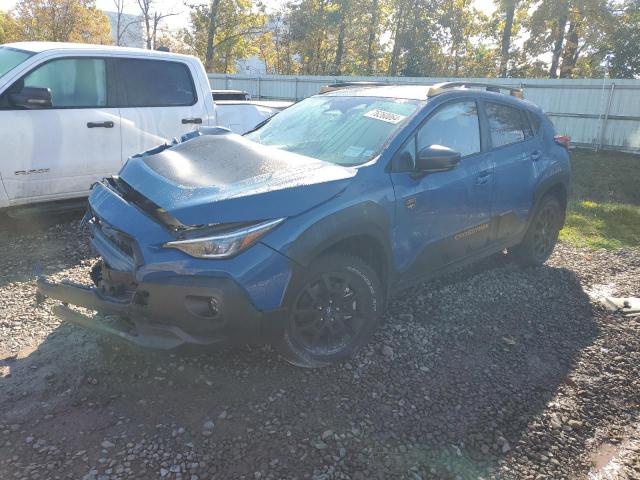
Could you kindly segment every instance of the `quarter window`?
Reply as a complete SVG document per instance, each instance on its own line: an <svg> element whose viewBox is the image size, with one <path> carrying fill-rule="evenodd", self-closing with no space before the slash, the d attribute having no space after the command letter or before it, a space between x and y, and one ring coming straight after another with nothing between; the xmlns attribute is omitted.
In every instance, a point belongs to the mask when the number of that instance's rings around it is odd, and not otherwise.
<svg viewBox="0 0 640 480"><path fill-rule="evenodd" d="M533 133L534 135L538 133L540 129L541 124L541 120L539 116L538 115L533 113L529 113L529 117L531 125L532 125Z"/></svg>
<svg viewBox="0 0 640 480"><path fill-rule="evenodd" d="M529 123L523 111L517 108L499 104L486 102L486 110L490 131L493 149L507 145L520 142L533 136Z"/></svg>
<svg viewBox="0 0 640 480"><path fill-rule="evenodd" d="M50 88L53 108L105 107L107 104L106 68L104 59L76 59L70 58L50 61L30 73L23 79L25 87L31 87Z"/></svg>
<svg viewBox="0 0 640 480"><path fill-rule="evenodd" d="M120 90L123 94L119 104L128 107L148 107L187 106L192 105L197 101L191 76L187 66L181 63L164 61L128 59L121 59L119 63L118 74Z"/></svg>
<svg viewBox="0 0 640 480"><path fill-rule="evenodd" d="M478 113L475 101L461 101L446 105L438 110L419 130L417 136L417 151L432 145L439 145L448 147L460 153L462 157L481 152Z"/></svg>

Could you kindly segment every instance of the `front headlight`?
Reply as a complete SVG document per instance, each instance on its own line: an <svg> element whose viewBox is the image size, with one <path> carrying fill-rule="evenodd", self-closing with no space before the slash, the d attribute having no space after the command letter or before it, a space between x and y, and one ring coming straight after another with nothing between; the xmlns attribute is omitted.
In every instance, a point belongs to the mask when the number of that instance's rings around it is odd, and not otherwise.
<svg viewBox="0 0 640 480"><path fill-rule="evenodd" d="M167 242L162 246L166 248L175 248L189 255L197 258L216 259L230 257L244 250L254 244L257 240L282 222L283 218L263 222L226 233L212 236Z"/></svg>

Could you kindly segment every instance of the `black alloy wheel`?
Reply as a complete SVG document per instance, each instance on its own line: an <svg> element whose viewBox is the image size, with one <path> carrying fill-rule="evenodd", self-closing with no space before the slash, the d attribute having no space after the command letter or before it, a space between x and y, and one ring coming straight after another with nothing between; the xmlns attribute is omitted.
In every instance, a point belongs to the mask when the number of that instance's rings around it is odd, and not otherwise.
<svg viewBox="0 0 640 480"><path fill-rule="evenodd" d="M514 256L517 262L523 266L537 266L541 265L550 257L557 242L562 223L563 211L560 203L556 197L552 195L547 195L541 201L524 237L523 241L518 245L510 249Z"/></svg>
<svg viewBox="0 0 640 480"><path fill-rule="evenodd" d="M374 270L360 259L349 255L333 254L323 256L311 265L303 278L294 283L295 289L283 338L278 348L286 360L298 366L313 367L323 366L350 356L369 339L378 322L379 311L382 307L384 299L378 277Z"/></svg>

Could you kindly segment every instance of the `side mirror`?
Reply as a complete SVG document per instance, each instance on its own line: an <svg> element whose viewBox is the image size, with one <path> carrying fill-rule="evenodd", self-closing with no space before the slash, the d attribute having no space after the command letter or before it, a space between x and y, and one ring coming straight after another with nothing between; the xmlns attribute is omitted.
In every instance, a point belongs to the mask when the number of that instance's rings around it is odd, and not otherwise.
<svg viewBox="0 0 640 480"><path fill-rule="evenodd" d="M419 151L416 163L416 173L431 173L447 171L456 167L461 159L461 154L447 147L439 145L431 145Z"/></svg>
<svg viewBox="0 0 640 480"><path fill-rule="evenodd" d="M52 108L52 100L51 91L49 88L33 87L23 87L21 91L9 94L9 98L12 104L17 107L21 107L27 109L37 109Z"/></svg>

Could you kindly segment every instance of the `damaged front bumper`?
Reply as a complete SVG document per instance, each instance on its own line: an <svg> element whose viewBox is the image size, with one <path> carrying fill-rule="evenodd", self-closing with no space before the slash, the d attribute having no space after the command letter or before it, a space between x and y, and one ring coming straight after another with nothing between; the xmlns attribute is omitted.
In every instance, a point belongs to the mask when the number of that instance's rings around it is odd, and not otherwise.
<svg viewBox="0 0 640 480"><path fill-rule="evenodd" d="M54 307L54 313L65 320L97 333L112 335L142 347L168 350L184 345L213 345L221 343L256 343L268 340L270 333L264 326L277 324L274 319L265 323L265 316L279 316L277 311L266 313L256 310L243 292L231 279L221 278L175 276L165 277L158 281L136 284L132 278L123 278L123 272L112 271L101 262L93 270L92 277L100 279L98 288L69 282L54 283L41 276L37 282L38 301L48 298L60 300L64 304ZM68 303L104 314L91 317L69 308Z"/></svg>

